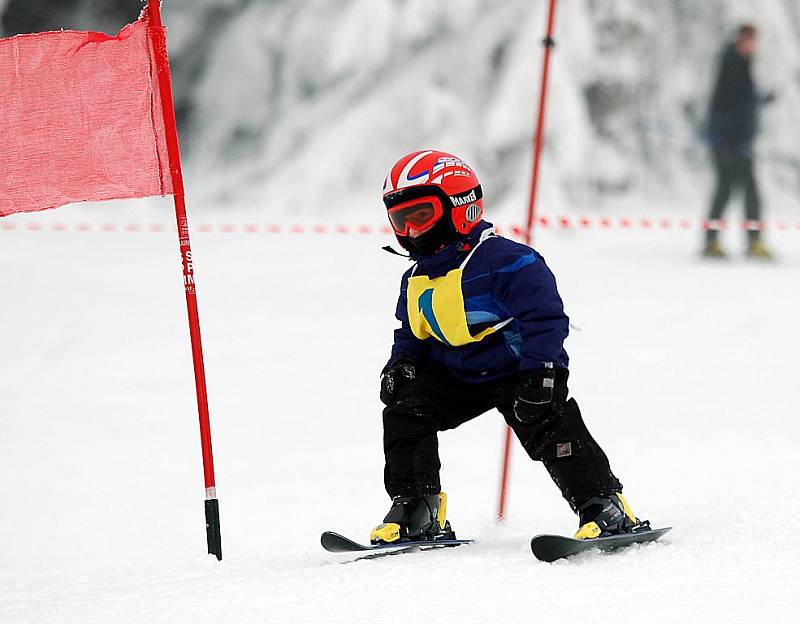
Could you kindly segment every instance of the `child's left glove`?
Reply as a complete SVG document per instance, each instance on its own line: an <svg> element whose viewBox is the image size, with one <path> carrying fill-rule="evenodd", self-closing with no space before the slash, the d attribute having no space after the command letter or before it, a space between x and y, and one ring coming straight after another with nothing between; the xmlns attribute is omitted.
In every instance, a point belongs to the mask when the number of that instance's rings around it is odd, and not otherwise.
<svg viewBox="0 0 800 624"><path fill-rule="evenodd" d="M513 407L516 419L525 424L530 424L548 412L551 408L553 403L555 382L555 370L551 367L528 372L515 388L515 395Z"/></svg>
<svg viewBox="0 0 800 624"><path fill-rule="evenodd" d="M381 379L380 399L387 407L393 402L399 390L404 386L416 378L416 372L415 361L409 357L402 357L385 368L382 374Z"/></svg>

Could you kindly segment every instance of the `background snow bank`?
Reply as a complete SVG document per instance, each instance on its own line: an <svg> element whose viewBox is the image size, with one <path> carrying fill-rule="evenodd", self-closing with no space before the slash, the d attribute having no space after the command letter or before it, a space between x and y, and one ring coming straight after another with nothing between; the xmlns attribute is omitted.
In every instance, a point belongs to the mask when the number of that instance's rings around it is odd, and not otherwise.
<svg viewBox="0 0 800 624"><path fill-rule="evenodd" d="M213 211L236 203L276 217L374 213L378 191L389 165L402 153L428 145L456 152L476 164L494 212L518 219L527 202L531 144L540 70L546 3L523 0L451 0L432 3L422 0L168 0L165 4L184 145L189 155L189 189ZM711 179L701 134L718 51L740 21L752 21L762 29L756 72L762 88L775 91L780 99L764 113L759 152L767 205L774 213L795 208L800 190L800 162L796 142L800 126L800 5L794 0L560 0L558 11L545 163L542 179L542 205L554 213L568 210L704 212ZM140 6L130 0L73 0L64 6L51 0L12 0L5 23L25 27L108 27L134 17Z"/></svg>
<svg viewBox="0 0 800 624"><path fill-rule="evenodd" d="M194 90L195 115L189 136L197 169L220 173L213 185L218 198L232 198L280 214L323 214L343 207L368 212L385 169L400 154L422 146L440 146L477 163L496 211L518 213L525 204L546 4L515 0L426 3L384 0L319 2L252 3L227 23ZM702 128L719 49L739 21L752 20L763 29L757 73L762 87L778 91L781 99L764 114L761 167L772 204L784 204L781 189L796 202L800 184L800 162L793 136L800 132L800 21L797 4L789 0L729 2L655 2L563 0L559 6L542 199L550 210L610 208L622 203L646 211L658 208L697 210L705 206L709 183Z"/></svg>

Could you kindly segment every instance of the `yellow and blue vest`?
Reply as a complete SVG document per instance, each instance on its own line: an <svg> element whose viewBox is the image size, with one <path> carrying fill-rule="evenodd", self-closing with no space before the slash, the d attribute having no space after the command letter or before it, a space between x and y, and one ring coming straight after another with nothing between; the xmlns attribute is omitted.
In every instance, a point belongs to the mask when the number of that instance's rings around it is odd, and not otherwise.
<svg viewBox="0 0 800 624"><path fill-rule="evenodd" d="M567 368L569 359L562 345L568 334L569 322L558 294L554 277L539 254L529 247L495 235L491 224L483 222L470 234L433 255L416 258L416 263L403 277L396 315L402 326L396 331L390 364L402 356L411 356L421 363L431 361L445 366L457 377L470 382L491 381L552 363Z"/></svg>

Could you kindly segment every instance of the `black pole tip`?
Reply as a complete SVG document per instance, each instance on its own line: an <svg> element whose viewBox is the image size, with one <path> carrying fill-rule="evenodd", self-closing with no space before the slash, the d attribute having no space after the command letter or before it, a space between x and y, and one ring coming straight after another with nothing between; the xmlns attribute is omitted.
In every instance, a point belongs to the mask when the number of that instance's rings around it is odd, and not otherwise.
<svg viewBox="0 0 800 624"><path fill-rule="evenodd" d="M222 561L221 542L221 536L219 514L219 505L217 499L207 499L205 502L205 513L208 553L216 556L217 560Z"/></svg>

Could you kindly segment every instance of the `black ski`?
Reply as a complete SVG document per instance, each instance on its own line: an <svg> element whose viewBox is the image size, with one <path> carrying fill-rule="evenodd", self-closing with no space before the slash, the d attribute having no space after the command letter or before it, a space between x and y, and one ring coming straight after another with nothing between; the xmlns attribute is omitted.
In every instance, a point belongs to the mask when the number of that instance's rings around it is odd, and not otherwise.
<svg viewBox="0 0 800 624"><path fill-rule="evenodd" d="M623 534L591 539L578 539L557 535L536 535L531 542L531 548L537 559L547 562L551 562L593 549L598 549L602 551L610 551L637 543L644 543L654 541L672 529L672 526L658 529L646 529Z"/></svg>
<svg viewBox="0 0 800 624"><path fill-rule="evenodd" d="M383 545L363 545L337 533L328 531L321 534L321 544L324 549L333 553L369 553L364 558L372 558L422 550L428 550L452 547L473 543L474 540L447 540L407 541Z"/></svg>

